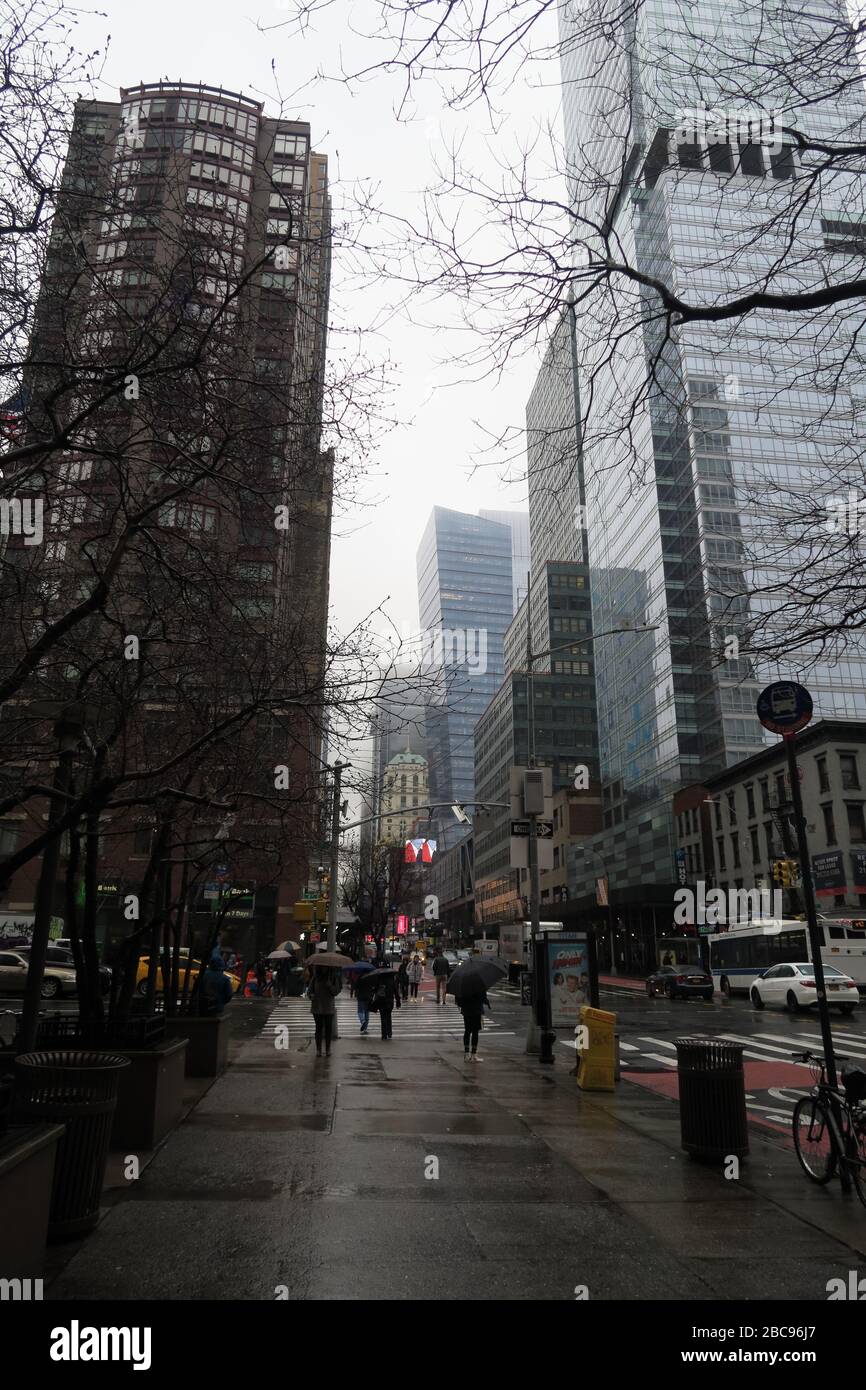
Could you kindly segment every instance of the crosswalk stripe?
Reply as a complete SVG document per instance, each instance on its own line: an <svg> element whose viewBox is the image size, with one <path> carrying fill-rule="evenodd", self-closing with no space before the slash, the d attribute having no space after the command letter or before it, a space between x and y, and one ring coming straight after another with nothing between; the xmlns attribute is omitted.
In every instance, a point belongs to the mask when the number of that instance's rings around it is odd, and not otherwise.
<svg viewBox="0 0 866 1390"><path fill-rule="evenodd" d="M652 1060L663 1063L666 1066L673 1068L677 1066L677 1061L664 1055L649 1053L643 1053L642 1055Z"/></svg>
<svg viewBox="0 0 866 1390"><path fill-rule="evenodd" d="M665 1040L647 1036L641 1036L639 1040L651 1043L655 1045L660 1045L675 1050L675 1045Z"/></svg>
<svg viewBox="0 0 866 1390"><path fill-rule="evenodd" d="M803 1033L787 1036L764 1033L755 1036L755 1042L763 1038L789 1042L789 1049L792 1053L799 1046L803 1051L823 1041L819 1033ZM861 1036L859 1040L859 1047L834 1031L833 1036L834 1045L840 1044L854 1055L866 1058L866 1040Z"/></svg>

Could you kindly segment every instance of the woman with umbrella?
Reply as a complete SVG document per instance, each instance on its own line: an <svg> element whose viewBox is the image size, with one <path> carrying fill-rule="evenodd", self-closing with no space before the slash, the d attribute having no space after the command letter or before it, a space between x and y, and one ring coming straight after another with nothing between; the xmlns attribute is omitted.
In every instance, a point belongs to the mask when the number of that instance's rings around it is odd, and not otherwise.
<svg viewBox="0 0 866 1390"><path fill-rule="evenodd" d="M371 1006L379 1012L382 1041L391 1040L393 1035L392 1024L392 1013L394 1008L400 1008L401 1004L396 972L392 969L382 968L366 974L363 978L364 990L371 990Z"/></svg>
<svg viewBox="0 0 866 1390"><path fill-rule="evenodd" d="M354 962L350 967L344 967L344 972L353 987L357 1002L357 1009L361 1035L366 1035L369 1023L370 1002L372 995L372 987L365 987L365 977L373 972L373 966L366 962Z"/></svg>
<svg viewBox="0 0 866 1390"><path fill-rule="evenodd" d="M324 1041L326 1058L330 1056L336 996L342 991L342 966L351 963L347 957L335 952L324 952L310 958L307 965L310 976L308 989L315 1026L316 1055L322 1057L322 1046Z"/></svg>
<svg viewBox="0 0 866 1390"><path fill-rule="evenodd" d="M490 1003L486 992L487 986L500 980L506 972L504 966L497 962L479 959L465 962L455 969L449 979L446 991L452 994L463 1015L464 1023L464 1062L480 1062L477 1052L479 1034L481 1030L484 1006L490 1011Z"/></svg>

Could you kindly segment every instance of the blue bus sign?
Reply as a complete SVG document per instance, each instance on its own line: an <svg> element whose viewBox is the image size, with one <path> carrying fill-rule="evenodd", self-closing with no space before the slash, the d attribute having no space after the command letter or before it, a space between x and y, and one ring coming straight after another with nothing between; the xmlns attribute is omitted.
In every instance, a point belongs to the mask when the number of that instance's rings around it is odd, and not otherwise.
<svg viewBox="0 0 866 1390"><path fill-rule="evenodd" d="M783 735L792 735L810 723L813 713L813 703L809 692L801 685L791 682L775 682L764 689L758 698L756 707L758 719L764 727L772 732Z"/></svg>

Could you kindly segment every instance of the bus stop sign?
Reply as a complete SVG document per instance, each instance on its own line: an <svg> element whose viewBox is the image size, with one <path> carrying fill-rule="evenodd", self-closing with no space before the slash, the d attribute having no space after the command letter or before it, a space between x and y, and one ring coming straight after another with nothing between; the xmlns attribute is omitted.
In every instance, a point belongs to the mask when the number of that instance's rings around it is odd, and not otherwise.
<svg viewBox="0 0 866 1390"><path fill-rule="evenodd" d="M790 682L775 682L764 689L758 698L756 707L758 719L764 727L772 732L783 735L792 735L806 726L811 720L813 713L813 703L809 692L801 685Z"/></svg>

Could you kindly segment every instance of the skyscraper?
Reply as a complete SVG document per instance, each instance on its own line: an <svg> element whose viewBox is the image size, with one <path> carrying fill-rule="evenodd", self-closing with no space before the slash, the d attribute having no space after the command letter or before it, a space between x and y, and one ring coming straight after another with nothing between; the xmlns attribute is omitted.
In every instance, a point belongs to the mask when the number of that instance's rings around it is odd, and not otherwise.
<svg viewBox="0 0 866 1390"><path fill-rule="evenodd" d="M533 579L540 574L545 561L567 561L586 562L586 529L581 505L585 502L580 445L580 408L577 368L574 307L570 303L562 312L553 332L526 407L526 431L530 542Z"/></svg>
<svg viewBox="0 0 866 1390"><path fill-rule="evenodd" d="M245 827L231 872L261 884L249 920L259 948L273 941L276 905L287 914L304 878L319 777L334 459L321 445L330 264L330 212L326 158L311 151L308 124L268 118L259 100L201 84L159 82L121 90L118 102L78 102L58 199L25 378L24 437L44 450L40 490L46 502L46 543L37 556L10 547L3 576L28 620L36 605L49 623L102 582L105 594L86 628L75 626L40 679L40 697L87 700L93 721L119 721L106 746L123 745L123 770L145 780L229 713L250 706L250 718L215 755L205 738L190 774L206 799L227 775L252 798L235 819ZM142 815L114 815L103 871L135 887L144 872L156 818L147 804ZM268 829L252 803L275 793L275 764L282 765L289 834L277 808ZM1 643L4 663L16 660L16 637L10 628ZM226 860L236 852L223 827L216 827Z"/></svg>
<svg viewBox="0 0 866 1390"><path fill-rule="evenodd" d="M513 611L516 612L526 592L527 575L530 569L530 522L528 512L514 512L506 510L495 510L481 508L478 515L485 519L499 522L510 527L512 534L512 567Z"/></svg>
<svg viewBox="0 0 866 1390"><path fill-rule="evenodd" d="M426 666L435 677L435 688L427 694L426 727L431 801L442 803L471 801L474 793L474 758L473 735L476 722L501 682L503 674L503 636L513 614L512 528L495 521L434 506L418 550L417 563L420 620L428 652ZM443 821L438 839L448 847L464 834L454 822Z"/></svg>
<svg viewBox="0 0 866 1390"><path fill-rule="evenodd" d="M759 750L766 740L754 714L757 692L774 676L795 674L805 655L782 671L738 651L771 586L797 567L779 543L779 500L820 496L832 468L834 489L857 461L849 395L820 379L814 363L833 311L782 322L767 309L744 320L670 324L654 295L623 276L610 278L580 301L575 326L594 629L655 623L654 634L600 639L595 646L602 777L607 785L605 824L618 830L614 882L674 881L666 805L677 786L699 779ZM643 0L621 27L602 25L603 0L564 9L561 51L568 168L576 214L599 228L598 245L641 274L664 282L684 301L714 304L763 286L768 267L784 256L791 232L790 276L776 290L823 284L833 250L825 228L863 217L864 184L848 175L822 176L822 196L791 219L786 209L800 160L789 142L679 136L684 113L708 106L747 106L749 80L774 71L753 105L799 110L798 124L816 139L862 130L866 107L861 76L852 69L837 98L809 105L797 95L787 59L811 25L843 18L833 0L779 6L769 18L765 5ZM866 716L866 668L853 650L848 661L810 665L807 683L822 713ZM745 67L734 72L732 54L758 54Z"/></svg>

